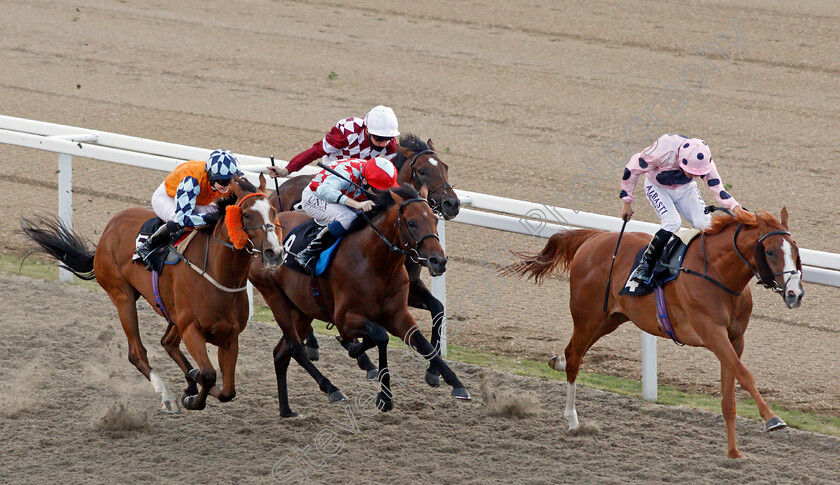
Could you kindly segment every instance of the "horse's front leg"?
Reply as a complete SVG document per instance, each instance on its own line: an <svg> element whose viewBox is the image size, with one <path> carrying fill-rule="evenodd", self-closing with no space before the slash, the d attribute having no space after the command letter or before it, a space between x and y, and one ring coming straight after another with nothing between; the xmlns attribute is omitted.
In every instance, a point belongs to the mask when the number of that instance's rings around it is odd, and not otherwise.
<svg viewBox="0 0 840 485"><path fill-rule="evenodd" d="M409 306L416 308L425 309L429 311L432 318L431 345L433 349L440 350L441 330L445 314L445 309L442 303L436 298L432 294L419 277L418 273L418 279L414 280L410 283L408 301ZM424 377L425 382L434 388L440 386L440 377L441 371L430 359L429 366Z"/></svg>
<svg viewBox="0 0 840 485"><path fill-rule="evenodd" d="M206 348L206 340L198 328L196 322L190 322L182 334L183 341L188 351L196 361L199 369L193 369L190 373L190 377L197 381L201 385L201 389L197 395L191 396L183 395L181 399L182 404L185 408L193 410L202 410L206 405L206 398L211 388L215 385L216 379L216 372L211 363Z"/></svg>
<svg viewBox="0 0 840 485"><path fill-rule="evenodd" d="M378 372L381 390L376 399L376 404L380 411L386 412L393 408L392 395L390 388L390 378L387 368L387 345L389 341L388 334L382 326L378 325L360 314L350 311L345 317L343 322L344 332L348 337L362 337L361 342L346 345L350 357L357 358L367 350L375 346L379 348L380 367Z"/></svg>
<svg viewBox="0 0 840 485"><path fill-rule="evenodd" d="M765 421L766 430L770 431L786 427L785 422L775 415L759 393L753 376L740 359L739 353L733 345L739 345L739 350L743 351L743 336L734 343L729 340L726 328L711 322L703 326L693 325L693 326L702 339L705 347L714 352L727 371L731 373L744 389L748 391L758 407L760 415Z"/></svg>
<svg viewBox="0 0 840 485"><path fill-rule="evenodd" d="M448 366L443 360L440 355L439 349L434 348L422 334L416 323L410 314L407 312L403 316L395 321L394 326L394 334L400 338L415 351L438 369L445 382L452 387L451 395L456 398L467 400L471 399L470 395L455 373Z"/></svg>
<svg viewBox="0 0 840 485"><path fill-rule="evenodd" d="M177 326L170 324L167 329L161 340L161 344L166 351L181 369L184 374L187 386L183 391L185 395L194 395L198 393L197 382L190 377L190 373L194 368L180 349L181 338L178 334Z"/></svg>
<svg viewBox="0 0 840 485"><path fill-rule="evenodd" d="M236 396L235 385L235 371L238 355L238 334L231 339L227 346L222 346L218 347L218 359L223 378L223 383L221 388L214 386L209 390L210 395L222 402L227 402L232 400Z"/></svg>

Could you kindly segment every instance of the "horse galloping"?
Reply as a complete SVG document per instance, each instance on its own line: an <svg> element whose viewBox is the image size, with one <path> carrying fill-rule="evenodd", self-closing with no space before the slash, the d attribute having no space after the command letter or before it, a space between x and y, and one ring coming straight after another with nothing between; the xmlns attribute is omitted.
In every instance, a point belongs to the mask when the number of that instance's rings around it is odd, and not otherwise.
<svg viewBox="0 0 840 485"><path fill-rule="evenodd" d="M277 380L280 412L283 417L297 416L288 405L287 370L293 357L316 381L332 402L344 400L344 395L314 365L307 356L302 341L309 331L314 317L334 323L349 354L353 359L375 346L379 349L379 377L381 389L376 398L377 407L384 412L393 407L387 363L388 332L400 338L431 362L453 389L452 396L459 399L470 399L469 394L455 374L421 333L408 309L409 278L404 263L407 254L416 254L428 261L428 266L433 275L443 274L447 260L436 234L437 219L426 202L411 186L405 185L377 195L375 209L358 219L364 224L367 216L370 222L360 230L346 235L335 251L334 260L322 275L317 277L317 290L313 289L312 276L285 268L269 271L253 264L250 277L270 307L284 334L273 353ZM284 212L277 217L287 231L309 219L304 213ZM362 339L357 343L350 343L354 339Z"/></svg>
<svg viewBox="0 0 840 485"><path fill-rule="evenodd" d="M409 133L400 138L399 150L393 161L398 171L398 183L409 183L418 191L425 188L427 192L426 198L433 211L441 216L446 220L450 220L458 215L460 208L460 201L449 183L448 172L448 165L441 160L431 139L424 142L417 136ZM405 258L405 264L410 280L408 303L411 307L428 310L432 318L432 328L431 343L434 348L438 348L440 344L440 336L445 310L444 306L431 292L420 278L421 268L426 265L424 260L415 261L411 258ZM312 176L304 175L289 179L279 187L276 201L272 195L272 203L278 202L280 210L290 211L299 200L304 189L312 180ZM313 361L318 359L318 345L314 334L311 330L305 340L307 353ZM428 384L434 387L440 386L440 372L431 362L424 378ZM359 356L359 366L368 372L369 378L375 376L377 370L365 354Z"/></svg>
<svg viewBox="0 0 840 485"><path fill-rule="evenodd" d="M85 240L57 220L40 217L37 222L22 218L22 232L45 252L61 262L62 266L84 280L96 279L115 305L129 345L129 360L150 382L161 398L161 410L168 412L179 412L181 407L166 383L151 367L139 334L136 302L141 295L162 316L170 322L160 343L184 373L187 385L180 403L187 409L199 410L204 408L208 393L225 403L235 397L235 368L238 355L238 337L248 322L248 298L244 292L251 261L261 254L260 264L270 268L279 264L284 254L274 207L269 204L265 192L265 179L261 176L259 190L246 180L235 177L231 197L217 201L220 208L216 222L201 229L187 248L181 258L184 263L170 266L155 281L143 265L131 262L136 248L135 239L142 225L156 214L149 208L129 208L118 213L108 222L96 247L91 249ZM216 372L207 354L206 342L218 346L218 359L223 377L223 387L216 386ZM182 340L199 367L195 370L179 348Z"/></svg>
<svg viewBox="0 0 840 485"><path fill-rule="evenodd" d="M752 300L748 283L755 275L759 283L781 294L788 308L798 308L804 294L798 248L788 230L788 212L783 208L780 221L766 213L753 215L739 209L735 215L716 217L708 228L687 247L683 262L684 274L663 288L675 338L689 346L705 347L713 352L721 362L722 409L727 431L728 457L742 457L736 445L734 384L735 378L755 401L768 431L785 427L785 423L773 413L758 391L754 378L740 359L745 345L744 336L752 310ZM596 230L581 229L560 232L552 236L540 254L516 253L522 260L500 270L505 274L527 275L538 283L560 266L570 274L570 309L574 324L573 334L563 356L553 357L549 364L554 369L566 372L568 385L565 414L570 430L579 426L575 405L576 377L584 355L595 342L629 320L645 332L662 337L669 337L658 323L655 295L635 296L619 295L637 253L648 243L650 236L639 233L629 233L617 253L614 270L616 275L609 286L607 312L602 311L603 295L607 285L611 254L617 243L618 233Z"/></svg>

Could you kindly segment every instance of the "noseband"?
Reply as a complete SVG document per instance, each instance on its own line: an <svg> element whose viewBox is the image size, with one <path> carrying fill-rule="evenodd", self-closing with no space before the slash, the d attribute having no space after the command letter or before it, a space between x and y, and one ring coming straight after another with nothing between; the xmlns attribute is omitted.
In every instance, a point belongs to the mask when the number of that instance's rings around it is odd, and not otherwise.
<svg viewBox="0 0 840 485"><path fill-rule="evenodd" d="M449 181L445 181L433 189L430 190L428 194L428 198L431 203L431 207L436 214L438 215L442 214L441 202L436 201L433 195L436 191L441 191L441 195L447 189L453 186L447 182ZM429 154L438 155L435 151L428 149L417 152L413 155L409 163L411 170L411 176L410 181L413 185L415 182L421 187L425 185L425 183L421 182L417 174L414 166L420 155Z"/></svg>
<svg viewBox="0 0 840 485"><path fill-rule="evenodd" d="M791 275L784 279L786 286L791 276L800 273L798 269L773 273L770 281L765 281L760 275L757 269L752 266L741 253L738 248L736 242L737 237L743 226L740 222L733 236L733 245L736 253L744 263L750 269L757 279L758 283L767 288L771 289L780 294L784 292L784 287L778 284L775 278L782 275ZM764 252L763 241L767 238L774 235L786 235L790 236L790 232L783 230L776 230L761 236L756 243L754 251L755 251L754 259L759 260L759 251Z"/></svg>

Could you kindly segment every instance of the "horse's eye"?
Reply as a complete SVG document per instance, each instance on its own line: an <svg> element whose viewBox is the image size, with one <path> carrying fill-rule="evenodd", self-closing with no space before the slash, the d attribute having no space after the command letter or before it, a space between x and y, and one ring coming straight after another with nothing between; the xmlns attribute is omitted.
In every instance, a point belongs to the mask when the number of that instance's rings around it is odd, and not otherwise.
<svg viewBox="0 0 840 485"><path fill-rule="evenodd" d="M773 251L771 250L766 250L765 253L767 257L772 257L773 255Z"/></svg>
<svg viewBox="0 0 840 485"><path fill-rule="evenodd" d="M251 217L250 213L246 212L244 212L243 215L243 217L247 219Z"/></svg>
<svg viewBox="0 0 840 485"><path fill-rule="evenodd" d="M419 171L418 169L418 174L422 176L424 176L426 174L425 170L421 169Z"/></svg>
<svg viewBox="0 0 840 485"><path fill-rule="evenodd" d="M408 226L412 228L416 227L415 226L415 223L412 221L408 221Z"/></svg>

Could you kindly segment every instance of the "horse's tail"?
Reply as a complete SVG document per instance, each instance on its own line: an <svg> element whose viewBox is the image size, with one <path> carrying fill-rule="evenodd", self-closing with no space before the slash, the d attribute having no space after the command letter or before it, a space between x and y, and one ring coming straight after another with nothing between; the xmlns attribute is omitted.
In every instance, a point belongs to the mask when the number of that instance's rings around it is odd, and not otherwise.
<svg viewBox="0 0 840 485"><path fill-rule="evenodd" d="M558 232L550 237L548 242L542 251L537 254L521 252L512 252L521 260L499 270L500 274L507 275L517 275L521 277L527 275L529 279L533 278L537 284L541 284L544 278L556 270L558 266L562 264L562 270L567 271L579 247L592 236L603 231L591 229L577 229Z"/></svg>
<svg viewBox="0 0 840 485"><path fill-rule="evenodd" d="M76 234L58 219L40 216L34 221L21 217L21 228L24 235L37 244L41 248L34 250L49 254L60 262L60 266L70 271L76 276L84 280L91 280L95 278L93 263L95 251L95 247L91 248L90 242Z"/></svg>

